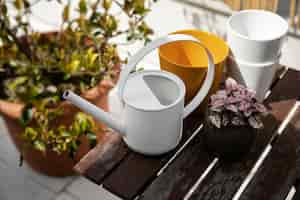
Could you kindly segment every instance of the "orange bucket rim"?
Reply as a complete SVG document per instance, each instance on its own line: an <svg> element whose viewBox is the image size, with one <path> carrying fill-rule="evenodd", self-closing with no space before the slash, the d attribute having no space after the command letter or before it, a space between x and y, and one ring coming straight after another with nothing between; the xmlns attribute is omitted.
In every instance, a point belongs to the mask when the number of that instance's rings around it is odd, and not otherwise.
<svg viewBox="0 0 300 200"><path fill-rule="evenodd" d="M184 30L181 30L170 33L171 34L185 34L190 35L186 33L183 32L198 32L202 34L204 34L208 36L213 37L219 41L223 44L226 50L225 51L224 56L223 56L219 59L212 59L214 60L214 64L217 65L223 62L225 62L229 55L230 51L230 49L226 42L220 37L212 33L206 31L202 31L195 29L188 29ZM158 51L159 57L163 59L169 63L178 67L187 68L206 68L208 67L203 65L197 66L196 65L194 66L185 64L181 64L173 62L163 54L159 47ZM212 54L214 53L212 52L211 52ZM201 48L203 48L202 46Z"/></svg>

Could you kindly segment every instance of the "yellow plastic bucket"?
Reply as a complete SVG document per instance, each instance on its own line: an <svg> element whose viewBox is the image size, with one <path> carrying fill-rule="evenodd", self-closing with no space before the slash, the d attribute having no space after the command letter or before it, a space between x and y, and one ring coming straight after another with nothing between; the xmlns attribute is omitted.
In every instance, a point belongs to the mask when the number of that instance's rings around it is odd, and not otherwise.
<svg viewBox="0 0 300 200"><path fill-rule="evenodd" d="M162 70L165 70L173 73L180 77L184 81L186 88L186 102L188 102L194 97L201 86L206 74L208 65L208 59L206 54L203 48L195 43L187 41L180 41L161 46L159 49L160 66ZM216 66L215 78L211 89L207 97L200 106L201 113L204 113L208 104L209 96L217 91L221 80L224 67L227 59L229 55L229 48L225 41L219 37L215 35L210 33L197 30L181 30L170 34L184 34L191 35L199 39L209 50L213 56L215 66Z"/></svg>

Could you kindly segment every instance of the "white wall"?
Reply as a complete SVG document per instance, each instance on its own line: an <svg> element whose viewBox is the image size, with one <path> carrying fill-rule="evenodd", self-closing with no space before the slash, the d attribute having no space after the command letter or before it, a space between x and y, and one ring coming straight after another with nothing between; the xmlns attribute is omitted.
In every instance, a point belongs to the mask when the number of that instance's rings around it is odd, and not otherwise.
<svg viewBox="0 0 300 200"><path fill-rule="evenodd" d="M226 18L207 11L188 6L173 0L159 0L153 7L151 12L147 18L147 21L156 32L155 37L169 33L180 29L197 28L215 33L222 37L226 37L226 32L225 28ZM61 19L60 13L62 9L60 5L54 1L50 2L42 1L34 8L34 15L31 20L36 30L43 31L49 31L58 29ZM295 38L289 37L287 44L284 48L281 63L290 67L296 68L300 70L300 58L299 54L300 50L300 40ZM226 11L231 11L228 7L219 1L209 0L194 0L194 2L198 2L205 3L209 6ZM124 46L120 46L121 55L127 56L133 53L143 45L141 44L133 44L135 45ZM158 65L156 52L147 57L141 65L148 65L151 63L156 66ZM282 5L281 14L286 12L286 5ZM78 0L75 0L71 3L74 3ZM287 1L279 1L282 2L289 2Z"/></svg>
<svg viewBox="0 0 300 200"><path fill-rule="evenodd" d="M226 22L227 18L205 10L186 5L182 4L182 8L187 20L187 23L191 23L195 27L202 30L206 30L215 33L224 38L226 38ZM293 37L289 37L285 46L282 51L282 55L281 64L286 65L286 66L300 70L300 39ZM194 2L199 2L205 5L225 11L230 11L227 6L223 3L210 0L194 0ZM279 12L280 10L280 14L286 17L287 15L287 10L286 7L288 6L282 3L289 3L289 1L281 1Z"/></svg>

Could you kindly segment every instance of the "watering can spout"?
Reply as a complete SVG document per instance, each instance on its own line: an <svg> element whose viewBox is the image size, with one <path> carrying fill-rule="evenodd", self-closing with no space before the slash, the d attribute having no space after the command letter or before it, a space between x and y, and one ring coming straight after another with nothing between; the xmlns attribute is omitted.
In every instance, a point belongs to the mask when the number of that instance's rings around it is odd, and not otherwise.
<svg viewBox="0 0 300 200"><path fill-rule="evenodd" d="M111 114L102 110L102 109L87 101L81 97L77 95L71 91L68 90L64 92L62 97L70 102L79 108L83 111L91 115L97 120L104 123L105 124L119 133L124 136L125 134L125 126L118 121L118 120L111 116Z"/></svg>

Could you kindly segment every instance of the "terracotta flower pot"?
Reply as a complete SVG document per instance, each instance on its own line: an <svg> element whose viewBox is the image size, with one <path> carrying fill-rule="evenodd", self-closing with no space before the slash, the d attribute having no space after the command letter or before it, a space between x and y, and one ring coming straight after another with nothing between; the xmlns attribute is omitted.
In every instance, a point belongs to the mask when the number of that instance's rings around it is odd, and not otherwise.
<svg viewBox="0 0 300 200"><path fill-rule="evenodd" d="M20 117L22 111L23 105L6 101L0 100L0 112L3 116L7 127L9 131L10 137L16 146L18 150L23 152L24 159L31 168L44 174L51 176L68 176L74 174L73 169L74 165L90 150L90 147L87 139L84 137L81 138L81 144L76 154L75 159L71 159L66 152L60 155L55 152L51 150L47 149L46 154L41 153L41 152L29 147L23 148L24 142L20 136L23 131L23 129L18 121ZM113 85L111 81L104 81L100 82L98 86L89 90L85 93L82 96L103 109L108 111L108 93ZM73 118L79 110L68 102L63 102L58 106L63 109L64 113L57 121L57 125L62 124L69 125L73 120ZM98 142L103 137L103 133L101 129L103 130L104 126L103 124L96 122L96 124L99 128L99 131L97 132L97 136Z"/></svg>
<svg viewBox="0 0 300 200"><path fill-rule="evenodd" d="M41 152L29 147L23 148L24 142L20 136L23 131L23 129L18 121L20 117L22 111L23 105L6 101L0 100L0 112L3 116L7 127L9 131L10 137L16 146L18 150L23 152L24 159L31 168L44 174L51 176L68 176L74 174L73 169L74 165L90 150L90 147L87 139L84 137L81 138L81 144L76 154L75 159L71 159L66 152L60 155L55 152L51 150L47 149L46 154L41 153ZM100 82L98 86L89 90L85 93L82 96L103 109L108 111L108 93L113 85L111 81L104 81ZM57 125L62 124L68 125L72 122L73 118L79 110L68 102L63 102L58 106L63 109L64 113L57 121ZM98 142L102 138L104 133L100 130L103 130L104 126L103 124L96 122L96 124L99 128L100 131L97 132L97 136Z"/></svg>
<svg viewBox="0 0 300 200"><path fill-rule="evenodd" d="M90 149L89 143L86 137L82 136L80 139L81 143L74 159L71 159L67 153L59 155L55 152L49 149L47 149L45 154L32 148L28 147L23 148L24 142L20 135L24 131L19 122L22 111L24 105L21 103L13 103L6 101L0 99L0 113L4 118L7 127L9 131L10 137L19 151L22 151L23 157L29 166L35 170L50 176L58 176L60 177L72 175L74 174L73 167ZM111 81L105 80L101 81L97 86L85 92L82 96L104 110L108 111L108 95L109 91L114 85L119 77L120 65L116 65L112 70L113 79ZM76 107L65 101L64 101L58 106L64 111L62 116L58 118L54 126L61 124L68 126L72 123L74 116L80 111ZM99 131L96 133L98 142L105 136L105 125L95 121ZM46 41L60 33L57 32L46 32L41 35L42 40ZM25 44L28 42L26 37L21 37L21 42ZM87 39L86 44L87 46L91 45L91 40Z"/></svg>
<svg viewBox="0 0 300 200"><path fill-rule="evenodd" d="M256 130L249 126L241 126L239 127L235 126L231 126L219 128L207 123L205 126L205 131L204 138L205 144L207 148L211 153L220 158L226 160L238 160L242 158L246 154L249 152L254 141L256 134Z"/></svg>

